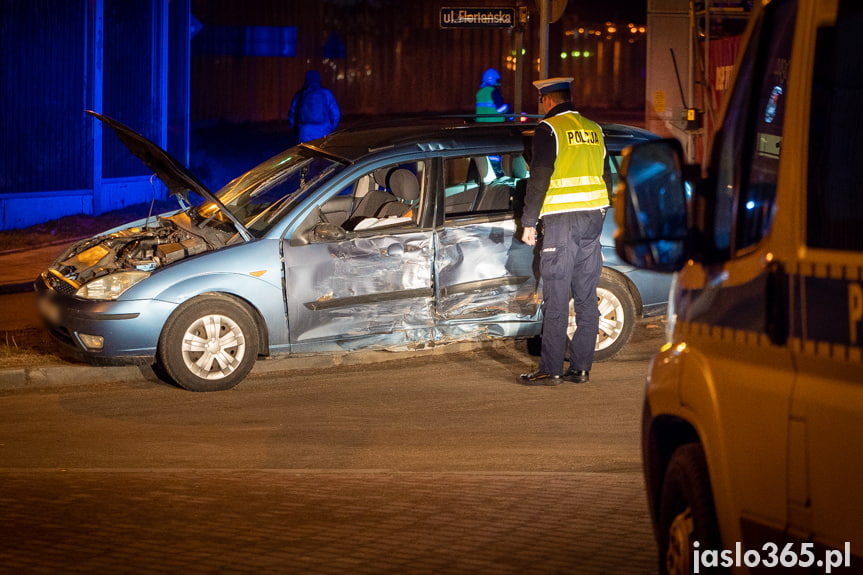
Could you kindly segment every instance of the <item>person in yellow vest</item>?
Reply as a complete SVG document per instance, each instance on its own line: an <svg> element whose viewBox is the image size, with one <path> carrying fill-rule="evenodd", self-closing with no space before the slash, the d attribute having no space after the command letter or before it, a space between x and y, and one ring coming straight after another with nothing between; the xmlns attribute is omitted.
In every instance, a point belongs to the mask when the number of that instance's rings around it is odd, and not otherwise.
<svg viewBox="0 0 863 575"><path fill-rule="evenodd" d="M496 69L490 68L483 73L482 81L479 89L476 94L476 98L475 113L477 122L503 122L509 109L509 105L504 100L500 90L501 77Z"/></svg>
<svg viewBox="0 0 863 575"><path fill-rule="evenodd" d="M602 268L600 237L609 200L608 190L604 177L605 145L601 126L577 113L571 102L571 78L552 78L533 82L540 94L540 102L545 115L535 131L529 178L521 222L523 226L522 240L529 245L537 245L537 225L542 219L543 231L540 256L540 273L543 284L543 323L540 362L536 371L519 375L518 382L527 385L558 385L563 382L582 383L589 381L598 330L599 314L596 291ZM574 301L577 329L570 343L570 367L564 370L570 297Z"/></svg>

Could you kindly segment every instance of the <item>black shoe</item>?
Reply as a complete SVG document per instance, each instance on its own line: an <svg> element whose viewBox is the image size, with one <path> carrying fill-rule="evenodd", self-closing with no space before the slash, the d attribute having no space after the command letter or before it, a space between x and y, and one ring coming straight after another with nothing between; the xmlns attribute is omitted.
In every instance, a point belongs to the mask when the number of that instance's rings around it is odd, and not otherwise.
<svg viewBox="0 0 863 575"><path fill-rule="evenodd" d="M578 384L583 383L589 382L589 371L583 370L577 370L569 369L561 378L569 382Z"/></svg>
<svg viewBox="0 0 863 575"><path fill-rule="evenodd" d="M563 381L559 375L551 375L538 370L531 373L521 374L517 380L520 383L524 385L535 386L555 386L560 385Z"/></svg>

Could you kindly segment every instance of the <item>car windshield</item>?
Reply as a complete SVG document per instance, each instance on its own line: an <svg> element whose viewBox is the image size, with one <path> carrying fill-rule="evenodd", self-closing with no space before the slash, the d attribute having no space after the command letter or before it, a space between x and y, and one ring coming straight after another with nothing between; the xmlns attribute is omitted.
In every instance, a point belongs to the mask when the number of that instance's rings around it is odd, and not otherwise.
<svg viewBox="0 0 863 575"><path fill-rule="evenodd" d="M268 160L224 186L216 195L232 214L256 237L261 237L279 220L289 208L329 175L344 167L343 163L302 148L293 148ZM216 204L207 201L196 209L199 218L205 221L223 222L227 219Z"/></svg>

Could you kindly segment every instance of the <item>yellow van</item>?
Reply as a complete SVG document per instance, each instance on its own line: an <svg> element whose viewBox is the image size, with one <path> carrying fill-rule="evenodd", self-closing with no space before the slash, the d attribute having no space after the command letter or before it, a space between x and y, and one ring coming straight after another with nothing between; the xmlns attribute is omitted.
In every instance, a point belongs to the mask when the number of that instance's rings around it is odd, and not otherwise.
<svg viewBox="0 0 863 575"><path fill-rule="evenodd" d="M863 573L863 180L863 3L858 0L761 0L751 18L704 170L684 165L682 146L673 138L636 145L626 153L616 200L617 249L623 259L641 268L677 273L671 287L667 342L651 363L646 388L643 424L643 456L647 490L659 548L661 573L749 572L776 566L771 572Z"/></svg>

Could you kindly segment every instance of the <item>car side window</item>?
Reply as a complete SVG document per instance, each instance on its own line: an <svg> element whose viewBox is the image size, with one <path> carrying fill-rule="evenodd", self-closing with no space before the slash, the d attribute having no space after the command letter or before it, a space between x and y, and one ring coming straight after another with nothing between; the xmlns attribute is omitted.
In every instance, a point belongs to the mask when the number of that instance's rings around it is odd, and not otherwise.
<svg viewBox="0 0 863 575"><path fill-rule="evenodd" d="M863 35L860 31L863 20L863 10L858 1L845 0L840 3L836 27L821 27L817 33L811 109L808 171L807 226L807 245L827 249L863 251L863 195L859 190L859 162L863 154L863 110L859 104L863 99Z"/></svg>
<svg viewBox="0 0 863 575"><path fill-rule="evenodd" d="M336 224L348 231L360 231L368 229L417 226L421 198L425 177L425 162L417 161L382 167L363 175L336 195L328 199L321 207L321 212L328 223Z"/></svg>
<svg viewBox="0 0 863 575"><path fill-rule="evenodd" d="M609 189L609 200L613 201L616 188L619 178L619 168L621 161L621 152L617 152L607 151L605 162L605 174L606 184Z"/></svg>
<svg viewBox="0 0 863 575"><path fill-rule="evenodd" d="M507 213L513 209L514 202L517 203L519 194L523 194L524 183L529 175L527 164L521 154L497 154L447 158L443 162L445 194L445 218L450 219L482 214Z"/></svg>

